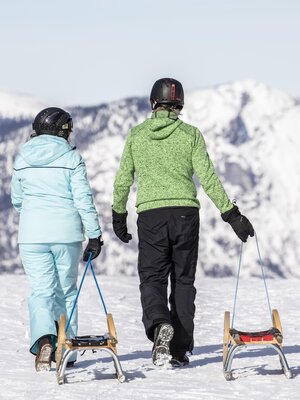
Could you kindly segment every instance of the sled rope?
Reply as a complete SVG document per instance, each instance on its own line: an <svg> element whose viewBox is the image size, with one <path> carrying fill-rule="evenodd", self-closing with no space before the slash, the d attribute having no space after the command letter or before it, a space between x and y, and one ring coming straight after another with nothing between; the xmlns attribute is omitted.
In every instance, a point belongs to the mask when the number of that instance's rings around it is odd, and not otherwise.
<svg viewBox="0 0 300 400"><path fill-rule="evenodd" d="M91 262L90 261L90 265L93 276L97 287L98 291L103 307L106 317L107 315L107 309L105 304L104 299L103 297L95 274L94 269ZM91 256L91 253L90 254Z"/></svg>
<svg viewBox="0 0 300 400"><path fill-rule="evenodd" d="M90 252L88 260L86 264L85 268L79 287L69 318L67 322L66 328L66 332L68 331L72 317L74 313L78 300L85 277L89 266L91 267L91 270L98 290L104 310L106 317L107 315L107 310L101 291L95 274L94 269L91 262L92 254L92 252Z"/></svg>
<svg viewBox="0 0 300 400"><path fill-rule="evenodd" d="M68 331L72 317L76 307L79 296L83 283L85 277L90 263L91 261L92 253L90 253L82 278L80 284L75 300L71 311L70 316L67 323L66 328L66 332Z"/></svg>
<svg viewBox="0 0 300 400"><path fill-rule="evenodd" d="M261 269L263 279L266 295L269 311L270 317L273 324L273 322L272 313L269 296L267 287L266 280L265 276L264 269L260 252L259 248L257 235L255 231L255 235L257 250L259 257L259 261Z"/></svg>
<svg viewBox="0 0 300 400"><path fill-rule="evenodd" d="M239 259L238 270L236 284L234 300L234 304L232 316L231 326L232 330L234 326L234 321L236 309L237 298L237 294L238 290L239 280L241 265L243 249L243 242L241 242L240 251Z"/></svg>
<svg viewBox="0 0 300 400"><path fill-rule="evenodd" d="M241 266L243 250L243 242L241 242L238 269L237 275L235 292L234 301L233 311L232 315L231 326L232 330L234 327L234 323L236 308L237 299L238 287L239 283ZM269 312L271 318L272 324L273 322L272 313L268 291L266 281L262 260L259 248L257 235L255 231L254 233L256 241L256 245L259 258L259 262L261 269L262 276L264 284L267 301Z"/></svg>

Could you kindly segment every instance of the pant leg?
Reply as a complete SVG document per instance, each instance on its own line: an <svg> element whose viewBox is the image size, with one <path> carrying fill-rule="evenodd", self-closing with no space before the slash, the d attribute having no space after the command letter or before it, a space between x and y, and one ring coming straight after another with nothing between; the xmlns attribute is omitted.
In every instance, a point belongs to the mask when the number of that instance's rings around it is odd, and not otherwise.
<svg viewBox="0 0 300 400"><path fill-rule="evenodd" d="M168 279L171 266L167 221L163 213L158 209L139 213L138 222L139 252L138 263L138 270L140 281L140 287L141 301L143 312L143 322L148 339L153 341L154 337L154 329L157 324L170 321L170 315L168 307L167 291Z"/></svg>
<svg viewBox="0 0 300 400"><path fill-rule="evenodd" d="M20 244L19 246L21 259L26 273L29 280L30 290L30 296L28 301L30 321L30 333L31 337L30 346L30 352L37 355L38 345L38 339L46 335L52 335L53 343L56 341L57 333L55 323L54 307L55 301L55 265L53 256L50 250L49 245L45 244Z"/></svg>
<svg viewBox="0 0 300 400"><path fill-rule="evenodd" d="M192 351L193 347L193 340L195 307L194 303L196 292L194 285L198 253L199 229L199 209L193 208L174 209L169 230L172 243L172 261L171 280L170 309L171 320L174 330L174 335L170 345L171 353Z"/></svg>
<svg viewBox="0 0 300 400"><path fill-rule="evenodd" d="M56 299L55 304L55 319L59 322L61 313L66 315L67 320L69 319L71 312L77 293L77 287L78 267L82 251L82 242L73 242L75 243L55 244L51 244L50 248L54 259L56 270L56 278L55 295ZM76 306L67 335L69 337L73 337L77 335L78 322L77 313L77 308Z"/></svg>

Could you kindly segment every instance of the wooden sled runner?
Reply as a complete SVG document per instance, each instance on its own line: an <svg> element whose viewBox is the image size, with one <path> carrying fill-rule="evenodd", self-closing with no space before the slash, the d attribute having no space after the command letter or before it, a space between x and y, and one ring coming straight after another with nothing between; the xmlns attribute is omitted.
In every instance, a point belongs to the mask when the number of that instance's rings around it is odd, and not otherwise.
<svg viewBox="0 0 300 400"><path fill-rule="evenodd" d="M252 332L245 332L234 329L234 320L236 305L239 277L241 266L243 243L241 245L239 264L237 278L233 312L232 321L230 326L230 311L225 311L224 322L223 353L223 371L226 380L232 380L232 363L234 356L239 349L251 345L260 345L272 347L278 354L282 370L287 378L292 378L292 374L282 349L283 336L282 332L282 328L278 311L275 309L271 310L268 292L261 258L258 243L256 232L255 234L256 244L260 263L262 276L264 284L270 316L272 320L272 328L266 331Z"/></svg>
<svg viewBox="0 0 300 400"><path fill-rule="evenodd" d="M70 317L66 326L66 316L62 313L60 320L56 353L56 372L58 385L65 384L65 372L68 361L72 355L78 351L85 351L89 350L94 351L103 351L109 354L113 360L117 378L120 383L125 382L125 376L123 373L120 362L117 355L117 336L112 314L108 313L91 263L89 258L86 267ZM85 275L89 266L90 266L101 298L106 316L107 322L108 333L98 336L90 335L92 336L77 336L73 338L67 338L66 333L68 329L71 318L77 302Z"/></svg>
<svg viewBox="0 0 300 400"><path fill-rule="evenodd" d="M233 329L230 328L230 313L226 310L224 318L224 329L223 352L223 371L226 380L233 380L232 371L232 362L235 354L241 347L245 347L251 345L256 345L270 346L278 353L281 367L285 375L289 380L292 376L292 374L282 349L282 344L283 340L282 329L278 312L275 308L272 311L273 327L267 331L253 332L244 332Z"/></svg>

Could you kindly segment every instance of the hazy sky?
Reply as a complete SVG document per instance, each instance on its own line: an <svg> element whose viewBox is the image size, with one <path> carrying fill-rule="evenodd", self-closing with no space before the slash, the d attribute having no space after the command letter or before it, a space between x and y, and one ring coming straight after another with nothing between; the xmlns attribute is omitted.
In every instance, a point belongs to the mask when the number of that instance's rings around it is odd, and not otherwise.
<svg viewBox="0 0 300 400"><path fill-rule="evenodd" d="M0 90L19 93L26 93L66 105L85 104L94 104L136 95L148 95L155 80L167 76L181 80L186 90L209 86L224 82L252 78L285 90L300 97L300 0L294 0L152 0L0 0Z"/></svg>

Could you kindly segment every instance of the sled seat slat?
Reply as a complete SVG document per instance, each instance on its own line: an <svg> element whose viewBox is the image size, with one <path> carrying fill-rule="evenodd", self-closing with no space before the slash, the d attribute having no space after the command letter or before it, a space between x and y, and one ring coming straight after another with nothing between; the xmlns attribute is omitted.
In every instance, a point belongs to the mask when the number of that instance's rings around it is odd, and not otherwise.
<svg viewBox="0 0 300 400"><path fill-rule="evenodd" d="M254 332L247 332L241 331L234 329L230 329L229 332L232 340L237 344L249 344L270 343L277 343L281 344L283 339L281 332L276 328L272 328L264 331Z"/></svg>
<svg viewBox="0 0 300 400"><path fill-rule="evenodd" d="M108 344L108 337L106 336L83 336L81 337L76 337L70 340L71 341L73 346L76 347L84 347L107 346Z"/></svg>
<svg viewBox="0 0 300 400"><path fill-rule="evenodd" d="M71 349L80 348L86 348L107 347L111 347L111 346L116 344L117 342L115 338L111 337L108 335L102 335L98 336L92 335L94 336L78 336L70 339L66 339L65 343L67 348Z"/></svg>

